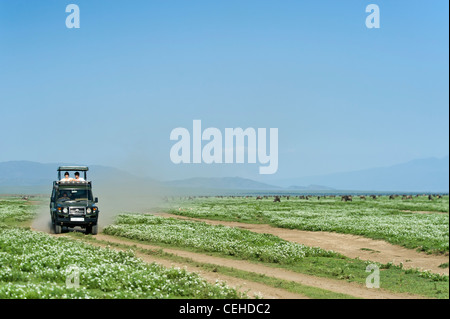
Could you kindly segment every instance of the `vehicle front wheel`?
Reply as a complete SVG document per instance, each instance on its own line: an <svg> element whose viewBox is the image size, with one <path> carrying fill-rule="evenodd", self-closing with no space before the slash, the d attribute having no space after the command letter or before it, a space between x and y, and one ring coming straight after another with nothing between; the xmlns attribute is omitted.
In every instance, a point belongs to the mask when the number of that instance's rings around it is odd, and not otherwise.
<svg viewBox="0 0 450 319"><path fill-rule="evenodd" d="M57 225L55 224L54 228L55 234L61 234L62 229L61 225Z"/></svg>
<svg viewBox="0 0 450 319"><path fill-rule="evenodd" d="M92 225L90 226L86 226L85 234L88 234L97 235L98 231L98 225Z"/></svg>

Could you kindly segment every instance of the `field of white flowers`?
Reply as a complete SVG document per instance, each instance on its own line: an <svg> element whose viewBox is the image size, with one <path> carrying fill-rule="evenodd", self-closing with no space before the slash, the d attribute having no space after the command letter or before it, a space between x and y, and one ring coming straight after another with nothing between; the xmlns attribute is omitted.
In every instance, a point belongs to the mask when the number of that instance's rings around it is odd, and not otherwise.
<svg viewBox="0 0 450 319"><path fill-rule="evenodd" d="M178 268L166 268L153 264L148 264L137 258L132 251L121 252L88 244L90 235L70 234L56 237L45 233L33 231L25 227L36 215L32 203L15 198L0 198L0 298L205 298L244 298L247 297L222 284L210 284L197 275ZM157 245L183 248L231 256L238 259L261 261L297 272L316 276L327 277L364 284L367 276L365 269L369 261L346 258L333 252L289 242L272 235L251 232L244 229L209 225L205 223L141 214L121 214L115 223L106 227L104 233L149 242ZM171 211L192 216L265 223L286 223L302 217L305 221L299 227L305 227L307 221L319 223L325 210L329 219L322 221L320 227L332 227L337 218L349 219L348 223L357 225L364 216L379 218L400 216L406 220L408 215L412 219L418 216L426 220L435 214L417 214L405 213L395 209L369 211L370 205L345 205L337 201L303 203L297 199L274 204L271 200L260 201L238 198L230 199L203 198L170 204ZM382 288L397 292L409 292L434 298L448 298L448 277L394 266L380 264L383 274ZM67 287L67 280L74 265L79 273L79 287ZM412 232L417 231L418 225L417 220L409 225ZM436 221L431 220L429 227L436 228ZM436 214L445 220L449 214ZM393 227L386 221L385 228Z"/></svg>
<svg viewBox="0 0 450 319"><path fill-rule="evenodd" d="M224 226L220 225L212 226L203 222L187 221L150 215L134 214L118 215L116 223L105 228L103 233L144 241L169 244L175 246L195 248L210 252L217 252L245 259L257 259L261 261L285 264L293 263L307 257L335 257L339 254L314 247L308 247L300 244L289 242L272 235L256 233L243 229Z"/></svg>
<svg viewBox="0 0 450 319"><path fill-rule="evenodd" d="M243 228L209 224L200 221L184 220L145 214L128 213L117 216L115 223L108 226L102 231L106 234L141 241L163 247L177 247L181 249L193 250L200 253L215 253L222 255L231 256L235 259L269 263L277 267L314 276L334 278L340 280L352 281L364 284L367 276L366 266L375 262L346 258L334 252L286 241L276 236L252 232ZM376 263L383 271L383 288L398 292L411 292L431 297L448 298L448 277L412 269L405 270L402 266L395 266L391 263L385 264ZM183 210L194 214L198 213L191 202L191 207ZM235 203L243 199L233 199ZM233 205L228 202L228 209ZM198 201L203 202L204 198Z"/></svg>
<svg viewBox="0 0 450 319"><path fill-rule="evenodd" d="M106 248L95 247L77 240L65 237L55 237L48 234L0 223L0 298L12 298L16 299L31 298L239 298L244 297L233 289L218 283L214 285L207 282L196 274L187 272L183 269L175 268L166 268L156 264L148 264L135 257L132 252L122 252ZM17 217L20 221L27 216L28 206L21 207L19 202L0 199L2 206L0 213L0 221ZM73 266L77 268L79 287L66 286L67 277L73 275Z"/></svg>
<svg viewBox="0 0 450 319"><path fill-rule="evenodd" d="M260 200L240 198L199 198L194 200L171 203L172 207L168 212L191 217L219 219L255 223L266 223L278 227L315 231L329 231L359 235L375 239L382 239L394 244L425 251L445 253L449 251L449 232L448 197L430 202L422 198L408 201L383 199L362 201L357 199L352 202L341 202L339 198L335 199L311 199L307 201L296 199L284 200L280 203L274 203L270 200ZM415 213L427 210L431 213Z"/></svg>
<svg viewBox="0 0 450 319"><path fill-rule="evenodd" d="M32 219L35 215L36 211L35 207L29 205L23 200L16 198L2 198L0 201L0 223L16 222L20 222Z"/></svg>

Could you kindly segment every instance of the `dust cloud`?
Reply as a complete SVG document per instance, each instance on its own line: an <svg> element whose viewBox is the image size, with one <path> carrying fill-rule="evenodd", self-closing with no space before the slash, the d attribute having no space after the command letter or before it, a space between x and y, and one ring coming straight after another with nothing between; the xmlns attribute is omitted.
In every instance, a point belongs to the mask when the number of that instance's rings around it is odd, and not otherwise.
<svg viewBox="0 0 450 319"><path fill-rule="evenodd" d="M105 226L114 222L115 217L119 214L124 213L148 213L157 211L164 202L163 198L167 194L168 190L154 182L145 182L133 180L101 180L93 185L93 195L99 199L98 206L100 211L99 220L99 228L101 229Z"/></svg>
<svg viewBox="0 0 450 319"><path fill-rule="evenodd" d="M117 215L124 213L157 213L166 202L165 200L166 196L170 196L174 193L166 186L154 181L147 181L140 179L115 179L101 178L92 182L93 196L98 198L99 218L98 222L99 230L114 222ZM33 221L31 227L35 230L51 233L52 229L49 206L50 202L50 193L48 198L43 198L37 208L37 216Z"/></svg>
<svg viewBox="0 0 450 319"><path fill-rule="evenodd" d="M49 205L50 201L50 197L46 198L43 198L40 202L40 203L37 207L37 213L36 217L33 221L31 227L34 230L41 231L49 233L51 233L52 229Z"/></svg>

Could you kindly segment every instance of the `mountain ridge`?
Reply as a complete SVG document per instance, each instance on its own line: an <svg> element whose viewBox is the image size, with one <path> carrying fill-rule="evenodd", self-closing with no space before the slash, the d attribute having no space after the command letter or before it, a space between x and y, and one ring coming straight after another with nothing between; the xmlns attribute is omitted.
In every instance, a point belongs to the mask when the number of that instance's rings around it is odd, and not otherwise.
<svg viewBox="0 0 450 319"><path fill-rule="evenodd" d="M296 184L313 184L326 185L331 188L367 191L384 191L395 192L399 191L418 192L449 192L449 155L441 158L434 157L417 159L402 163L389 166L371 168L361 170L320 175L309 176L297 178L283 179L271 182L278 186L285 187Z"/></svg>
<svg viewBox="0 0 450 319"><path fill-rule="evenodd" d="M434 158L418 159L403 163L390 166L371 168L362 170L279 180L268 182L239 177L197 177L167 181L159 181L149 178L139 177L117 168L99 165L89 165L88 178L98 183L106 184L117 181L124 181L124 184L149 185L170 188L221 189L283 191L316 191L339 190L405 192L448 192L449 186L449 156L442 158ZM41 163L23 160L15 161L0 162L0 185L4 189L10 187L19 187L48 186L57 178L57 167L63 165L75 165L70 163Z"/></svg>

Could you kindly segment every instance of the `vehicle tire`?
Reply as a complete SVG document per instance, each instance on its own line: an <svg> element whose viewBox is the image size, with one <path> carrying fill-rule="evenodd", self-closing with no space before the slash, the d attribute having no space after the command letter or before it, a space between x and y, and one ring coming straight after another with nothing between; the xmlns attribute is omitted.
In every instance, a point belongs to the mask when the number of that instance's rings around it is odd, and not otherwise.
<svg viewBox="0 0 450 319"><path fill-rule="evenodd" d="M57 225L55 224L54 228L55 234L61 234L62 229L61 225Z"/></svg>
<svg viewBox="0 0 450 319"><path fill-rule="evenodd" d="M92 232L92 226L86 226L85 231L86 236L87 234L91 234Z"/></svg>
<svg viewBox="0 0 450 319"><path fill-rule="evenodd" d="M91 234L93 235L97 235L98 231L98 225L96 224L97 225L93 225L91 228Z"/></svg>

